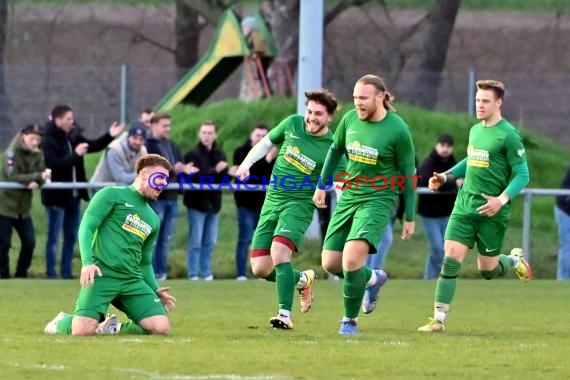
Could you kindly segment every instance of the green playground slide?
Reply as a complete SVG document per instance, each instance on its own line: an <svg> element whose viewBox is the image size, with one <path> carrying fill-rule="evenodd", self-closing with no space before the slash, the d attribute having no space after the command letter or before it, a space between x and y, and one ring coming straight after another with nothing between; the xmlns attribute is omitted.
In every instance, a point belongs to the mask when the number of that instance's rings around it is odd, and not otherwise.
<svg viewBox="0 0 570 380"><path fill-rule="evenodd" d="M179 103L201 105L243 62L245 57L250 56L250 50L241 29L240 22L234 11L228 10L222 16L209 49L196 64L166 95L155 107L156 112L168 112ZM275 44L260 14L257 11L255 16L259 29L267 40L271 55L275 56Z"/></svg>

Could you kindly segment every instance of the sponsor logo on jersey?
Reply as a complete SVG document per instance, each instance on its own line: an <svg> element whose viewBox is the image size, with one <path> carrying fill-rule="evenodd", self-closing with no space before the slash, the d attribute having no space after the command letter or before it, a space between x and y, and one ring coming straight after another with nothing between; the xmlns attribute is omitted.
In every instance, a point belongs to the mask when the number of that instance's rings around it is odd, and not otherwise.
<svg viewBox="0 0 570 380"><path fill-rule="evenodd" d="M517 155L520 157L521 157L525 154L525 150L523 147L522 149L518 149L517 151Z"/></svg>
<svg viewBox="0 0 570 380"><path fill-rule="evenodd" d="M126 218L122 226L122 229L138 236L144 240L149 236L152 230L151 226L145 222L136 214L131 214L129 213Z"/></svg>
<svg viewBox="0 0 570 380"><path fill-rule="evenodd" d="M469 166L486 168L489 167L489 152L486 150L474 148L476 147L470 144L467 149L467 165Z"/></svg>
<svg viewBox="0 0 570 380"><path fill-rule="evenodd" d="M378 150L372 147L361 145L359 141L354 141L347 144L346 149L348 154L348 158L354 161L372 165L376 165L378 157Z"/></svg>
<svg viewBox="0 0 570 380"><path fill-rule="evenodd" d="M310 158L303 154L299 148L294 146L288 146L284 155L284 159L300 170L302 172L306 174L311 174L313 170L314 170L316 166L316 162Z"/></svg>

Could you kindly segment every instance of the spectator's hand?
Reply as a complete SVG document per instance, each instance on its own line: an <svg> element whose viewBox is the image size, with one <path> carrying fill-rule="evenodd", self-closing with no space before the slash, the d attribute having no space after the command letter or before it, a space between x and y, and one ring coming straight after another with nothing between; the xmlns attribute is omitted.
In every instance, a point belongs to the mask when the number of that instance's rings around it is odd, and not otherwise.
<svg viewBox="0 0 570 380"><path fill-rule="evenodd" d="M245 166L240 165L235 174L235 177L239 179L239 180L243 182L245 178L249 177L250 176L250 172L248 167L247 169Z"/></svg>
<svg viewBox="0 0 570 380"><path fill-rule="evenodd" d="M89 144L85 142L78 144L75 148L75 152L78 156L82 156L86 154L89 146Z"/></svg>
<svg viewBox="0 0 570 380"><path fill-rule="evenodd" d="M446 182L446 178L445 174L433 172L433 176L429 178L428 188L432 190L432 191L436 191Z"/></svg>
<svg viewBox="0 0 570 380"><path fill-rule="evenodd" d="M269 163L273 162L276 158L278 154L278 149L276 146L272 146L268 152L265 157L266 162Z"/></svg>
<svg viewBox="0 0 570 380"><path fill-rule="evenodd" d="M84 287L94 284L95 276L96 272L100 277L102 277L102 273L100 269L97 265L93 264L83 266L81 270L80 283L81 286Z"/></svg>
<svg viewBox="0 0 570 380"><path fill-rule="evenodd" d="M177 174L178 174L185 171L186 166L187 165L181 162L176 162L173 167L173 171Z"/></svg>
<svg viewBox="0 0 570 380"><path fill-rule="evenodd" d="M52 172L51 169L47 168L41 173L41 175L42 179L46 182L50 182L51 180L51 176Z"/></svg>
<svg viewBox="0 0 570 380"><path fill-rule="evenodd" d="M119 123L115 121L110 127L109 129L109 133L113 138L119 135L123 130L125 126L124 124L120 123Z"/></svg>
<svg viewBox="0 0 570 380"><path fill-rule="evenodd" d="M495 215L501 209L503 205L499 199L498 197L494 197L484 194L481 195L487 200L486 204L476 209L479 213L479 214L484 216L491 217Z"/></svg>
<svg viewBox="0 0 570 380"><path fill-rule="evenodd" d="M33 181L29 183L28 182L27 188L30 189L37 189L38 187L38 183L34 181Z"/></svg>
<svg viewBox="0 0 570 380"><path fill-rule="evenodd" d="M402 225L402 232L401 239L403 240L407 240L411 239L415 231L415 222L413 221L404 221Z"/></svg>
<svg viewBox="0 0 570 380"><path fill-rule="evenodd" d="M195 173L199 171L199 168L193 165L192 161L184 166L184 170L183 170L185 174L189 175L190 174Z"/></svg>
<svg viewBox="0 0 570 380"><path fill-rule="evenodd" d="M234 176L235 178L236 174L237 170L238 170L238 166L236 165L235 165L231 167L230 168L228 172L228 173L230 176Z"/></svg>
<svg viewBox="0 0 570 380"><path fill-rule="evenodd" d="M176 303L176 298L169 294L168 293L170 287L162 287L158 289L157 288L156 292L161 302L164 306L167 312L168 311L169 312L175 309Z"/></svg>
<svg viewBox="0 0 570 380"><path fill-rule="evenodd" d="M221 161L216 164L215 169L216 173L219 173L226 169L228 166L227 162L223 161Z"/></svg>
<svg viewBox="0 0 570 380"><path fill-rule="evenodd" d="M323 209L327 207L326 202L326 191L322 189L316 189L316 190L313 197L313 201L316 206L316 207L321 208Z"/></svg>

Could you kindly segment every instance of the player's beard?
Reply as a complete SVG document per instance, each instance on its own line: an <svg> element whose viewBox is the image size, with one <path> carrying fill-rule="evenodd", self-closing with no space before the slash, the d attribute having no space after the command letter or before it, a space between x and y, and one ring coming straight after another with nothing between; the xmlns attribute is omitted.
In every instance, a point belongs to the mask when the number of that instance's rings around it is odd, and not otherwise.
<svg viewBox="0 0 570 380"><path fill-rule="evenodd" d="M308 126L307 131L312 135L317 135L322 132L326 127L327 129L327 124L321 124L317 121L316 123L311 123L306 120L307 128ZM316 125L318 129L313 131L311 127L315 126Z"/></svg>

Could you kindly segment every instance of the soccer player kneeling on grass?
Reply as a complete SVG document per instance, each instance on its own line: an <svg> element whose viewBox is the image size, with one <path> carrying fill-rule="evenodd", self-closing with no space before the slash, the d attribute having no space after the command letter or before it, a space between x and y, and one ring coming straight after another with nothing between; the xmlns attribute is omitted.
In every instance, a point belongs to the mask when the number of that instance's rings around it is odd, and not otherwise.
<svg viewBox="0 0 570 380"><path fill-rule="evenodd" d="M292 329L291 313L294 291L297 287L301 297L301 311L306 312L310 309L313 299L312 287L315 277L314 270L297 271L291 264L291 254L299 248L305 233L312 220L315 208L312 202L312 194L318 183L318 176L321 170L327 150L332 142L332 132L327 128L339 104L331 92L324 90L305 92L307 106L305 116L293 115L283 120L252 148L236 172L236 177L243 181L249 176L249 168L256 162L264 157L273 145L282 145L272 172L272 180L274 184L269 186L251 246L251 261L252 271L255 276L276 283L279 313L268 321L275 329Z"/></svg>
<svg viewBox="0 0 570 380"><path fill-rule="evenodd" d="M462 264L469 250L477 243L478 253L478 268L482 276L489 280L512 271L523 281L529 281L532 277L531 267L524 258L521 249L515 247L508 256L500 253L510 218L510 200L522 191L529 181L527 158L520 134L500 113L505 93L504 83L492 80L481 80L477 82L476 105L476 113L481 122L473 126L470 131L466 158L445 173L434 173L429 182L429 188L435 191L444 183L460 178L466 178L460 190L445 233L445 254L440 275L436 285L434 311L434 317L430 319L429 323L419 328L419 332L441 332L445 330L444 324L455 292L457 279Z"/></svg>
<svg viewBox="0 0 570 380"><path fill-rule="evenodd" d="M115 334L119 333L167 335L169 331L169 321L165 313L175 308L176 299L168 293L169 287L158 287L151 262L153 244L157 236L160 223L159 218L149 205L148 200L156 200L162 189L167 186L171 164L163 157L154 153L140 157L136 164L137 177L131 186L107 187L96 193L86 210L79 228L79 241L82 263L80 283L82 287L77 300L75 312L71 314L60 312L44 329L45 334L68 334L80 336L87 336L95 334ZM105 318L110 303L123 312L131 319L121 324L115 314Z"/></svg>

